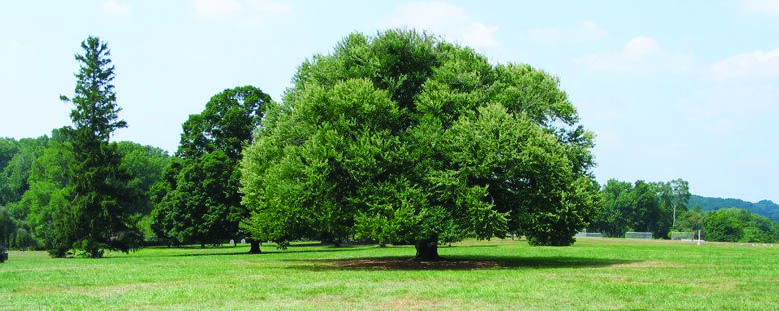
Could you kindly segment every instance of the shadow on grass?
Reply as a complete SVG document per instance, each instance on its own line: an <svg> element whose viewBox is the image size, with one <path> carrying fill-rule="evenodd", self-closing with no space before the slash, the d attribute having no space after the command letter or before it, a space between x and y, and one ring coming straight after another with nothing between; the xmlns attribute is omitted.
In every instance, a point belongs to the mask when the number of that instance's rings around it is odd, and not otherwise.
<svg viewBox="0 0 779 311"><path fill-rule="evenodd" d="M463 270L486 269L546 269L569 268L597 268L639 262L635 260L630 260L557 256L553 257L527 257L505 256L448 256L441 261L421 262L408 257L395 256L391 257L373 257L338 259L291 260L301 264L289 266L288 269L294 269L314 271L347 270Z"/></svg>
<svg viewBox="0 0 779 311"><path fill-rule="evenodd" d="M341 246L337 247L332 247L320 249L305 249L308 247L313 245L300 246L302 245L293 245L284 250L279 250L274 247L269 247L273 250L267 250L263 249L262 253L254 254L249 253L248 250L243 251L225 252L209 252L209 250L218 250L221 248L205 248L207 249L196 248L196 250L201 250L203 252L182 254L178 253L174 254L167 254L145 255L143 257L192 257L215 256L233 256L237 255L260 256L305 253L322 253L333 252L356 251L367 250L373 248L367 247ZM179 249L191 249L189 248L168 248L172 250ZM118 257L104 257L107 258L120 258Z"/></svg>

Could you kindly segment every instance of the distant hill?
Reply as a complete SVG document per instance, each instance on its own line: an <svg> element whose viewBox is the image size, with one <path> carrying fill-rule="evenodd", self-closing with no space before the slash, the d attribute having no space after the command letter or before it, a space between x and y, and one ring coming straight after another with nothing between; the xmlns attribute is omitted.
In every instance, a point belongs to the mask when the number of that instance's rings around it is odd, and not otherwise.
<svg viewBox="0 0 779 311"><path fill-rule="evenodd" d="M764 200L754 203L738 199L728 198L720 198L706 197L695 195L691 195L688 205L689 210L699 207L703 210L717 210L723 208L734 207L744 209L770 218L779 223L779 205L769 200Z"/></svg>

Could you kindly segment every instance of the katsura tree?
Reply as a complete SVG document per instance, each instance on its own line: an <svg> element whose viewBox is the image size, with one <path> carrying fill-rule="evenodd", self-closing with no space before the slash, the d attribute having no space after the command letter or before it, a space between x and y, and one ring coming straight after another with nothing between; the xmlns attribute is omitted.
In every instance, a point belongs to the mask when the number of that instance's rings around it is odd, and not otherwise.
<svg viewBox="0 0 779 311"><path fill-rule="evenodd" d="M244 146L251 143L253 136L263 117L264 108L271 101L270 97L259 89L251 86L246 86L225 90L211 98L202 113L193 115L184 123L178 150L166 168L160 181L154 185L151 192L154 205L152 228L159 237L167 238L170 244L200 243L202 247L209 243L218 243L230 239L238 239L246 235L239 229L239 223L249 217L249 212L241 203L241 196L239 192L240 171L238 165ZM259 240L250 240L252 253L260 253Z"/></svg>
<svg viewBox="0 0 779 311"><path fill-rule="evenodd" d="M74 160L69 171L67 194L67 203L60 206L53 219L53 238L50 245L50 253L54 256L64 256L68 248L82 251L92 258L101 257L105 249L127 252L138 245L138 233L128 222L127 208L135 199L127 185L130 175L120 167L121 158L115 145L108 143L112 134L116 129L127 127L126 122L119 119L118 113L122 109L117 105L113 82L115 74L107 44L95 37L90 36L80 45L84 52L75 56L80 67L76 75L75 95L71 98L61 96L62 101L74 104L70 116L74 127L69 133Z"/></svg>
<svg viewBox="0 0 779 311"><path fill-rule="evenodd" d="M576 110L559 87L558 79L525 64L493 65L473 50L412 31L389 30L371 38L357 33L347 36L330 55L317 55L301 65L283 101L270 110L252 145L244 151L241 190L253 217L244 226L257 238L274 240L280 243L300 238L341 239L351 236L386 243L405 241L416 244L417 260L438 260L437 243L448 242L470 235L485 239L516 233L525 234L532 245L570 245L576 232L584 228L599 206L601 196L591 174L593 135L580 126Z"/></svg>

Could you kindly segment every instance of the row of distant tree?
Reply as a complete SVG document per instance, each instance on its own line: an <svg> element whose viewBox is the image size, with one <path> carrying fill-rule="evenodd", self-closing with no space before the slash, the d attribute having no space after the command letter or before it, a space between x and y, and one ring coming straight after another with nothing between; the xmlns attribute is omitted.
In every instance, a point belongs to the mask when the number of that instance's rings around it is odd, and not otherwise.
<svg viewBox="0 0 779 311"><path fill-rule="evenodd" d="M67 204L67 189L70 184L70 170L75 161L71 139L65 134L68 129L55 129L51 135L17 140L9 138L0 138L0 243L15 248L45 248L47 239L53 235L52 216L55 210ZM127 203L127 210L133 227L144 233L145 238L152 239L149 215L152 209L148 194L149 189L161 178L163 170L170 158L164 150L149 146L145 146L130 142L111 143L117 151L121 160L120 168L129 173L130 177L127 181L130 199Z"/></svg>
<svg viewBox="0 0 779 311"><path fill-rule="evenodd" d="M695 195L691 195L688 205L689 209L694 209L698 208L705 211L712 211L727 208L737 208L746 210L769 218L775 221L779 222L779 205L770 200L762 200L754 203L738 199L730 198L706 197Z"/></svg>
<svg viewBox="0 0 779 311"><path fill-rule="evenodd" d="M622 237L627 232L651 232L655 238L669 238L672 231L683 232L702 232L702 237L709 241L736 242L761 242L766 243L779 242L779 224L771 219L735 206L727 207L718 206L718 210L704 210L700 208L701 197L697 197L692 203L696 204L694 208L689 208L691 195L686 181L679 179L668 182L650 182L638 181L632 183L614 180L609 180L602 188L604 199L602 211L593 220L588 230L592 232L600 232L609 237Z"/></svg>

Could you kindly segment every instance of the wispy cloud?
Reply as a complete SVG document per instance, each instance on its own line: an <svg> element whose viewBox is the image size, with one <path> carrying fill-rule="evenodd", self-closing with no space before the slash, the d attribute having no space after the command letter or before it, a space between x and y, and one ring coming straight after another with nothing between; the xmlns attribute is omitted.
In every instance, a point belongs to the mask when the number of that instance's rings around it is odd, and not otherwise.
<svg viewBox="0 0 779 311"><path fill-rule="evenodd" d="M265 20L279 16L287 16L295 14L293 8L288 4L280 1L272 0L194 0L192 4L195 11L198 16L204 19L212 21L219 21L235 23L241 25L262 25Z"/></svg>
<svg viewBox="0 0 779 311"><path fill-rule="evenodd" d="M643 74L661 72L680 73L689 71L693 64L693 57L688 54L674 52L664 49L657 40L651 37L643 36L637 36L628 41L621 50L589 55L575 59L575 62L585 66L592 71L599 72L606 72L628 74Z"/></svg>
<svg viewBox="0 0 779 311"><path fill-rule="evenodd" d="M109 0L104 2L102 8L104 12L110 15L115 16L130 16L132 13L132 9L129 4L120 2L116 0Z"/></svg>
<svg viewBox="0 0 779 311"><path fill-rule="evenodd" d="M604 37L608 34L606 31L596 23L591 21L584 21L572 27L563 28L557 27L535 28L526 32L525 36L531 40L540 43L547 44L578 43L595 41Z"/></svg>
<svg viewBox="0 0 779 311"><path fill-rule="evenodd" d="M751 78L774 77L779 76L779 48L767 52L759 50L733 56L723 59L710 66L710 71L714 77L719 79L740 78Z"/></svg>
<svg viewBox="0 0 779 311"><path fill-rule="evenodd" d="M428 31L446 38L482 51L498 47L499 43L495 37L498 27L479 22L466 13L464 9L442 1L435 1L431 2L414 2L399 6L394 14L384 21L382 28L402 27Z"/></svg>

